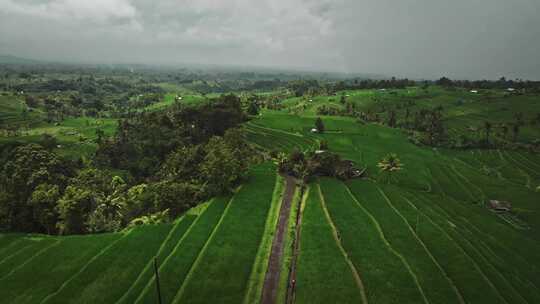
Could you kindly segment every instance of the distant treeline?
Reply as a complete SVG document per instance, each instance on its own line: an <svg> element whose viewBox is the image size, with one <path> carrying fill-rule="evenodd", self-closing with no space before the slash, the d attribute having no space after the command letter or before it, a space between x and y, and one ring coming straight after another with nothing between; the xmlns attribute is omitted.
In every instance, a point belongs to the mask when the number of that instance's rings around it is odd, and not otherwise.
<svg viewBox="0 0 540 304"><path fill-rule="evenodd" d="M540 81L521 80L519 79L515 80L507 79L503 77L496 81L488 80L452 80L446 77L443 77L436 81L435 80L435 84L446 87L458 87L472 89L506 89L510 88L518 90L519 89L526 89L531 90L535 92L540 92Z"/></svg>

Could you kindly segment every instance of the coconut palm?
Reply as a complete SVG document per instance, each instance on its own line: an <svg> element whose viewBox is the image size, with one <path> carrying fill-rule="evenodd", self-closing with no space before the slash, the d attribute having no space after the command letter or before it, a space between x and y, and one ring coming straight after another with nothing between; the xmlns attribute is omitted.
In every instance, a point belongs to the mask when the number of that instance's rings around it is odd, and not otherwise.
<svg viewBox="0 0 540 304"><path fill-rule="evenodd" d="M395 174L403 169L403 165L398 157L396 153L390 153L381 159L377 165L380 170L380 178L388 182L392 182L395 178Z"/></svg>
<svg viewBox="0 0 540 304"><path fill-rule="evenodd" d="M485 121L484 126L485 134L485 138L486 144L489 144L489 138L491 130L492 125L491 124L489 121Z"/></svg>

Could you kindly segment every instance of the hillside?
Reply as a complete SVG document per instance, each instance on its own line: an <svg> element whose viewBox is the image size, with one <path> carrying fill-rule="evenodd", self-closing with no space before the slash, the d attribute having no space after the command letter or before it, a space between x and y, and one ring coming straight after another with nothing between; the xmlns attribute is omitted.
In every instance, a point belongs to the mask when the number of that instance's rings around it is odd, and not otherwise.
<svg viewBox="0 0 540 304"><path fill-rule="evenodd" d="M207 291L218 299L226 299L231 303L242 302L244 294L251 286L251 270L256 263L263 236L271 232L266 225L267 218L273 216L270 211L277 200L273 199L276 181L275 168L270 165L263 165L253 169L249 181L232 196L217 198L189 212L171 224L152 226L143 226L120 233L91 236L47 237L35 235L1 235L0 240L1 245L0 256L1 279L0 303L115 303L155 303L156 297L152 274L152 263L155 255L160 265L160 279L164 303L181 302L207 302ZM232 261L230 250L234 248L242 248ZM208 280L209 273L215 281ZM28 276L32 276L34 280L27 280ZM35 284L37 280L44 283Z"/></svg>
<svg viewBox="0 0 540 304"><path fill-rule="evenodd" d="M172 223L142 226L116 233L59 237L34 234L0 234L0 303L155 303L158 296L153 269L154 256L159 264L160 287L163 303L526 303L540 303L540 205L540 156L531 149L540 133L540 129L534 120L540 108L540 101L535 94L508 95L502 90L487 91L479 95L463 90L449 90L434 86L427 89L411 88L386 92L379 90L350 90L331 95L285 98L280 109L263 109L242 126L250 143L268 155L278 154L272 161L279 163L281 157L317 150L323 143L328 151L367 169L364 177L346 180L314 175L304 184L297 178L295 188L286 187L285 180L270 161L252 168L246 181L230 196L217 197L188 211ZM440 109L446 134L437 147L418 140L407 127L407 112L416 113L425 109ZM71 118L54 127L40 122L27 130L28 135L39 135L46 130L58 135L67 156L76 152L77 139L61 130L76 130L93 138L96 129L82 118ZM388 178L380 169L380 161L390 153L396 153L403 168ZM513 123L516 112L523 112L525 122L515 137L502 133L500 126ZM12 120L21 116L15 99L5 98L6 119ZM488 208L491 200L510 202L511 212L495 212ZM173 103L171 95L146 110L166 108ZM321 117L326 131L313 133L316 117ZM109 135L114 133L114 120L95 119L106 123ZM471 145L458 147L455 138L468 137ZM322 106L338 108L338 113L320 114ZM485 121L495 124L486 142ZM353 106L361 118L353 117L345 112ZM396 111L397 121L395 128L387 124ZM187 100L196 103L203 99L194 95ZM32 138L25 135L17 138L22 141Z"/></svg>
<svg viewBox="0 0 540 304"><path fill-rule="evenodd" d="M25 65L36 64L40 63L40 62L36 60L19 57L10 55L0 55L0 64L6 64Z"/></svg>

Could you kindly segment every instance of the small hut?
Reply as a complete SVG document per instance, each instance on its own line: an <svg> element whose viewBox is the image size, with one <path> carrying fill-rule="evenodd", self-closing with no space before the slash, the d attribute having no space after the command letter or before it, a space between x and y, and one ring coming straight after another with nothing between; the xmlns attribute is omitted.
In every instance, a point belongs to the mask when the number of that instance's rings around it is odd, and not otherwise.
<svg viewBox="0 0 540 304"><path fill-rule="evenodd" d="M490 200L488 203L488 208L493 211L496 212L507 212L511 211L512 207L510 202L504 201L494 200Z"/></svg>

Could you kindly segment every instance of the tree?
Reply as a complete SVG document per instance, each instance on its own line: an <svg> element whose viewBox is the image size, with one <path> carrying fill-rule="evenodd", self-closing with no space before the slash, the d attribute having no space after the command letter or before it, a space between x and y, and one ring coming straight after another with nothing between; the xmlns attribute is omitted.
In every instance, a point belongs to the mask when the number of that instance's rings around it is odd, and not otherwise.
<svg viewBox="0 0 540 304"><path fill-rule="evenodd" d="M396 153L390 153L381 159L377 166L380 170L380 178L388 182L392 182L395 178L394 175L403 169L403 165L398 157Z"/></svg>
<svg viewBox="0 0 540 304"><path fill-rule="evenodd" d="M204 196L202 186L200 185L182 182L182 183L166 181L162 181L153 185L151 190L154 195L154 201L153 212L156 212L168 210L169 214L174 218L197 204Z"/></svg>
<svg viewBox="0 0 540 304"><path fill-rule="evenodd" d="M169 155L159 171L159 175L163 178L178 181L187 181L194 180L199 178L199 169L198 167L204 158L204 152L202 146L198 145L190 146L181 147Z"/></svg>
<svg viewBox="0 0 540 304"><path fill-rule="evenodd" d="M114 176L111 181L112 193L108 195L91 211L86 220L85 224L87 231L93 233L118 231L122 227L123 215L122 211L123 211L127 208L126 197L126 190L127 186L122 178L118 176Z"/></svg>
<svg viewBox="0 0 540 304"><path fill-rule="evenodd" d="M200 171L205 182L206 180L208 189L210 195L220 194L231 190L235 183L245 176L246 172L245 161L241 157L237 157L237 154L234 148L228 145L224 139L219 137L213 137L204 147L206 154L203 161L200 166Z"/></svg>
<svg viewBox="0 0 540 304"><path fill-rule="evenodd" d="M519 123L515 123L514 125L513 123L513 129L512 127L513 135L513 140L514 142L517 141L518 136L520 131L520 125Z"/></svg>
<svg viewBox="0 0 540 304"><path fill-rule="evenodd" d="M55 207L60 196L60 191L58 186L44 183L37 186L30 198L29 204L33 206L34 217L41 226L43 230L48 234L53 234L56 230L56 223L58 218L58 214Z"/></svg>
<svg viewBox="0 0 540 304"><path fill-rule="evenodd" d="M317 117L316 121L315 122L315 127L318 133L324 133L325 129L324 123L320 117Z"/></svg>
<svg viewBox="0 0 540 304"><path fill-rule="evenodd" d="M486 144L489 144L489 138L492 126L490 122L488 121L487 120L484 124L485 134L485 138Z"/></svg>
<svg viewBox="0 0 540 304"><path fill-rule="evenodd" d="M259 108L255 101L251 101L249 105L247 111L249 115L253 115L254 116L259 114Z"/></svg>
<svg viewBox="0 0 540 304"><path fill-rule="evenodd" d="M57 147L57 145L58 143L56 138L49 134L46 133L42 134L40 139L38 143L46 149L50 151Z"/></svg>
<svg viewBox="0 0 540 304"><path fill-rule="evenodd" d="M502 124L501 128L502 132L502 135L505 140L507 136L509 130L507 124Z"/></svg>
<svg viewBox="0 0 540 304"><path fill-rule="evenodd" d="M389 115L389 119L388 123L389 127L390 127L394 128L396 125L396 112L393 110L391 110Z"/></svg>
<svg viewBox="0 0 540 304"><path fill-rule="evenodd" d="M26 95L25 98L26 105L31 108L37 108L38 104L38 100L33 96L29 95Z"/></svg>
<svg viewBox="0 0 540 304"><path fill-rule="evenodd" d="M97 139L96 137L96 142L98 145L102 143L105 136L105 134L103 130L98 128L97 130L96 128L96 133Z"/></svg>
<svg viewBox="0 0 540 304"><path fill-rule="evenodd" d="M42 227L34 217L33 204L28 204L29 199L36 188L41 184L58 185L59 189L63 189L67 183L68 177L72 174L71 169L54 154L48 151L39 145L33 144L16 147L7 156L8 161L4 163L0 173L0 190L5 193L2 195L5 199L0 200L1 208L6 216L5 220L10 230L21 231L35 231Z"/></svg>
<svg viewBox="0 0 540 304"><path fill-rule="evenodd" d="M522 125L524 124L523 119L523 113L521 112L516 112L514 115L514 117L516 121L515 123L521 126Z"/></svg>
<svg viewBox="0 0 540 304"><path fill-rule="evenodd" d="M99 202L99 200L90 190L86 190L75 186L68 186L65 191L63 196L58 202L56 209L59 215L59 222L56 224L60 234L79 234L87 232L86 224L89 213L92 211Z"/></svg>

